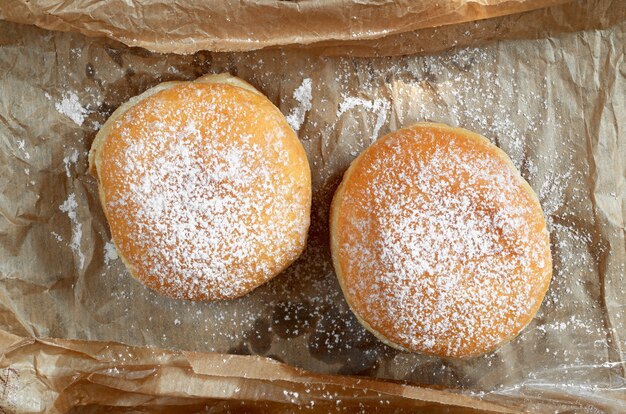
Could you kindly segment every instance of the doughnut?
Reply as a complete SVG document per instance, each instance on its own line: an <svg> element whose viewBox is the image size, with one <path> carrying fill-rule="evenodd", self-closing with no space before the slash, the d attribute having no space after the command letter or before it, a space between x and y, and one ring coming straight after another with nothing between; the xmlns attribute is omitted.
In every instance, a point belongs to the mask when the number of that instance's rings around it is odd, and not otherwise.
<svg viewBox="0 0 626 414"><path fill-rule="evenodd" d="M119 256L132 276L148 287L163 295L174 298L211 301L237 298L248 293L277 275L295 260L305 248L310 218L311 194L311 173L303 146L279 110L264 96L249 84L228 74L204 76L194 81L162 83L133 98L116 110L98 132L89 154L90 171L98 183L100 201L110 228L111 237Z"/></svg>
<svg viewBox="0 0 626 414"><path fill-rule="evenodd" d="M515 337L532 319L538 310L550 284L552 269L549 236L541 207L535 194L504 152L481 136L466 130L433 123L419 123L411 127L393 132L379 139L357 157L347 169L332 201L330 216L331 249L334 268L348 305L361 324L387 345L405 351L450 358L466 358L490 352Z"/></svg>

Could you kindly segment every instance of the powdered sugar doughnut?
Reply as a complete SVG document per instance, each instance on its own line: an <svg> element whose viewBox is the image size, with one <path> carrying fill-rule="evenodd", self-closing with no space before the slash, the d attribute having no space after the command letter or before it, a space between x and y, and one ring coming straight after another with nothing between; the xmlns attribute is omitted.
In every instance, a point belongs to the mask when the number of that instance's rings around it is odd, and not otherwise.
<svg viewBox="0 0 626 414"><path fill-rule="evenodd" d="M364 326L389 345L400 349L447 357L466 357L486 353L514 337L530 322L539 308L550 283L552 271L549 237L541 208L534 192L517 171L506 154L483 137L465 130L432 123L421 123L382 137L366 150L351 164L334 196L331 209L331 247L335 269L348 304Z"/></svg>
<svg viewBox="0 0 626 414"><path fill-rule="evenodd" d="M230 299L244 295L276 275L296 259L304 249L309 223L311 196L311 176L304 149L282 114L270 101L248 84L230 75L212 75L190 82L170 82L162 84L131 100L116 111L99 132L90 152L90 170L99 182L100 199L118 252L132 275L147 286L166 296L196 300Z"/></svg>

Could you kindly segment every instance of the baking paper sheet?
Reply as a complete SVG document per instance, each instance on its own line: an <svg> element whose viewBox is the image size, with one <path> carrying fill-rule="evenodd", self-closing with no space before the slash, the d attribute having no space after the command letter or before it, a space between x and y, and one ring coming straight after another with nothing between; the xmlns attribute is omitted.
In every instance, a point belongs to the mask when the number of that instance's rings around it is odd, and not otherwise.
<svg viewBox="0 0 626 414"><path fill-rule="evenodd" d="M340 400L339 407L358 412L360 402L373 409L437 403L466 406L482 409L545 411L589 408L618 413L626 404L626 264L625 223L626 129L626 4L621 1L594 0L528 13L545 19L546 35L530 30L527 41L509 15L511 40L487 42L481 37L442 54L368 58L349 55L326 56L306 47L231 53L199 52L191 55L161 54L129 47L112 40L44 30L33 26L0 21L0 327L4 330L0 406L19 411L65 410L77 404L96 411L100 405L162 407L176 405L192 412L208 405L225 410L243 404L279 411L292 404ZM538 194L549 224L555 270L551 288L536 319L512 342L487 356L461 361L403 353L384 346L358 324L343 299L331 265L328 244L328 209L332 194L349 162L376 138L392 130L428 119L480 132L505 150ZM96 182L87 172L87 152L99 127L120 103L165 80L192 79L207 73L230 72L253 84L294 120L312 167L314 199L308 249L286 272L242 299L217 303L195 303L159 297L131 278L111 247L109 230L98 201ZM451 45L461 26L436 29L443 45ZM464 396L458 397L412 386L431 386ZM307 371L291 370L258 357L267 357ZM473 23L481 34L492 20ZM237 360L235 365L218 365L217 360ZM275 378L270 366L289 376ZM404 389L388 380L409 384ZM517 16L523 26L529 17ZM29 338L65 338L35 341ZM375 387L393 387L393 393Z"/></svg>

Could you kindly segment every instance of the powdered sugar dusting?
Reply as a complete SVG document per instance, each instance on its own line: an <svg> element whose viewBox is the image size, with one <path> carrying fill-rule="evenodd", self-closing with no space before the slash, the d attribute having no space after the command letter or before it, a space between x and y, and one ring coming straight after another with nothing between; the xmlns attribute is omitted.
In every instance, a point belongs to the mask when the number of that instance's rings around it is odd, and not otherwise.
<svg viewBox="0 0 626 414"><path fill-rule="evenodd" d="M18 147L23 153L26 160L30 159L30 155L26 150L26 144L24 140L19 140L17 141Z"/></svg>
<svg viewBox="0 0 626 414"><path fill-rule="evenodd" d="M312 80L309 78L304 78L302 84L294 91L293 98L300 104L291 110L290 114L286 117L287 121L294 130L294 131L298 132L303 122L307 112L312 109Z"/></svg>
<svg viewBox="0 0 626 414"><path fill-rule="evenodd" d="M387 114L390 108L390 104L388 100L382 99L367 100L359 97L344 96L338 110L337 117L339 117L344 113L356 107L362 107L367 110L374 112L376 115L376 120L370 140L373 142L378 138L379 133L387 118Z"/></svg>
<svg viewBox="0 0 626 414"><path fill-rule="evenodd" d="M71 193L68 197L59 207L60 210L68 215L72 224L72 236L70 244L70 247L79 260L79 268L83 268L85 260L84 256L80 249L80 247L82 236L82 225L78 219L76 211L78 207L75 194Z"/></svg>
<svg viewBox="0 0 626 414"><path fill-rule="evenodd" d="M367 185L347 188L339 215L345 214L347 229L339 243L341 257L351 271L345 272L348 295L360 303L361 316L375 328L382 326L393 327L381 330L408 348L460 357L468 350L488 350L521 328L530 318L551 269L544 256L549 248L546 234L537 231L540 215L521 189L518 179L504 169L502 163L489 154L470 148L449 133L440 138L422 133L388 139L377 146L385 150L353 173L367 177Z"/></svg>
<svg viewBox="0 0 626 414"><path fill-rule="evenodd" d="M117 251L113 242L108 242L105 244L104 251L105 249L104 257L104 261L106 265L108 265L112 262L118 259L118 256Z"/></svg>
<svg viewBox="0 0 626 414"><path fill-rule="evenodd" d="M66 172L67 177L71 177L71 175L70 166L78 161L79 154L78 150L74 149L71 153L70 155L66 156L63 160Z"/></svg>
<svg viewBox="0 0 626 414"><path fill-rule="evenodd" d="M64 93L61 101L55 103L55 107L57 111L70 118L76 125L81 126L88 115L89 111L81 105L77 94L73 91L69 91Z"/></svg>
<svg viewBox="0 0 626 414"><path fill-rule="evenodd" d="M564 173L560 174L549 173L548 179L544 181L539 191L539 197L542 202L542 204L549 229L553 227L553 216L563 205L565 201L565 191L568 182L572 176L572 170L571 168Z"/></svg>
<svg viewBox="0 0 626 414"><path fill-rule="evenodd" d="M306 177L290 168L297 159L293 151L287 147L283 130L272 126L280 123L279 112L258 111L244 95L234 97L215 87L196 88L181 86L168 91L180 98L180 110L163 104L158 98L146 100L143 106L134 108L117 126L124 150L103 165L104 180L127 181L121 190L107 193L107 207L112 223L121 222L131 230L132 240L111 225L113 237L128 260L150 279L147 283L168 295L177 297L226 298L237 296L256 286L271 277L286 264L296 258L304 244L308 222L306 206L310 196L304 185ZM159 116L138 130L130 129L155 112Z"/></svg>

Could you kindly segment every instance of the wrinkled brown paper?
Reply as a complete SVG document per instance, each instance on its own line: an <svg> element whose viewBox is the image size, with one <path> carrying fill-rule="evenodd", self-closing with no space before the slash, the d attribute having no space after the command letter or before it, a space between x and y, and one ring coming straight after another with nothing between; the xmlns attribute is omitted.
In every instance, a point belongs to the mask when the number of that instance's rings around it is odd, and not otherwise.
<svg viewBox="0 0 626 414"><path fill-rule="evenodd" d="M20 23L33 24L50 30L76 31L93 36L105 36L132 46L140 46L152 51L166 53L193 53L201 50L224 51L246 51L278 46L316 44L322 42L352 42L373 39L422 29L507 15L563 3L571 0L392 0L357 1L335 0L311 1L253 0L239 2L218 0L196 0L176 1L154 0L140 1L116 0L101 2L89 0L3 0L0 10L0 18Z"/></svg>
<svg viewBox="0 0 626 414"><path fill-rule="evenodd" d="M307 412L327 413L338 408L350 412L356 409L374 409L378 406L401 408L400 412L445 412L449 405L463 413L474 409L479 412L515 412L501 406L442 391L420 388L397 383L330 375L314 374L262 357L201 353L133 347L114 343L83 341L22 339L7 333L0 333L0 341L5 345L4 360L9 367L0 371L0 381L3 385L3 408L19 408L23 411L38 412L44 407L54 412L68 412L80 401L81 408L110 406L139 408L151 412L156 409L176 408L176 412L199 412L208 404L224 400L212 412L228 412L233 409L249 412L255 409L261 412L287 412L295 406L305 407Z"/></svg>
<svg viewBox="0 0 626 414"><path fill-rule="evenodd" d="M524 410L533 412L583 409L618 413L626 404L626 264L625 223L626 107L626 3L619 0L593 0L479 22L424 30L440 41L430 51L455 44L474 45L436 55L369 58L323 56L308 49L295 48L239 53L198 52L192 55L156 54L101 38L87 38L79 34L52 32L30 26L0 21L0 318L2 354L0 361L0 407L7 411L66 411L77 406L88 412L107 406L126 407L141 406L150 411L199 411L208 405L215 410L284 411L297 404L327 413L333 403L350 413L362 409L458 412ZM507 152L539 196L550 227L555 270L551 288L536 319L516 339L489 355L462 361L402 353L382 345L358 324L345 304L332 269L328 247L328 204L348 162L380 135L424 119L465 127L487 136ZM277 278L240 300L216 303L195 303L159 297L132 279L110 249L110 234L97 198L96 182L87 172L87 152L100 125L122 103L159 82L227 71L241 77L266 94L295 124L312 166L314 199L309 245L302 258ZM411 34L407 32L364 44L380 53ZM519 39L487 43L489 28L502 27L491 35ZM67 21L86 25L92 17L74 12ZM436 391L414 385L433 386L447 391ZM335 43L329 50L336 55L341 49Z"/></svg>

